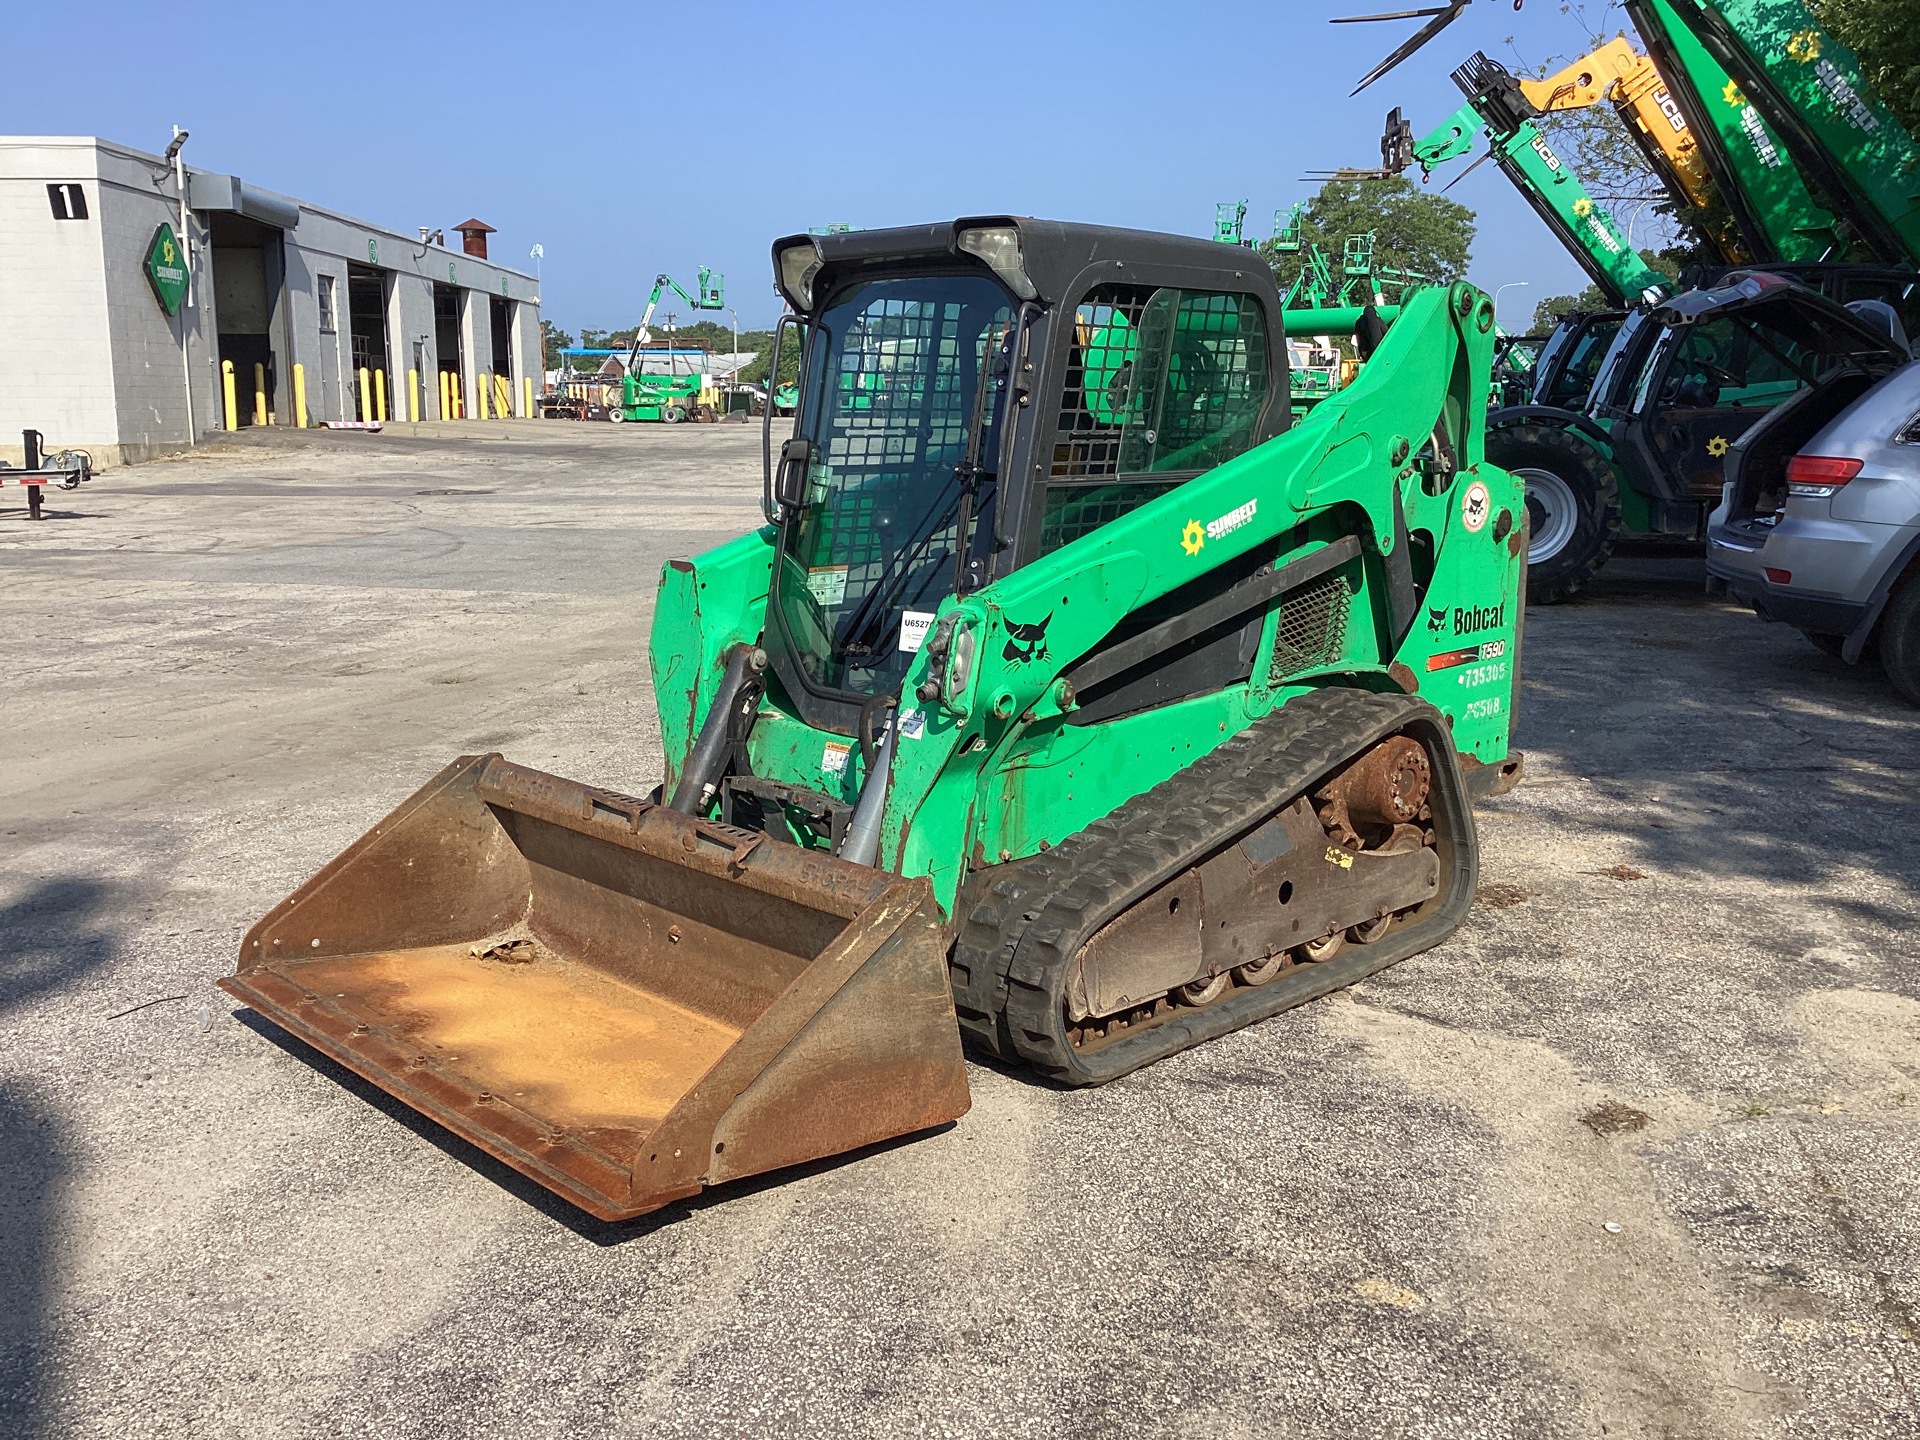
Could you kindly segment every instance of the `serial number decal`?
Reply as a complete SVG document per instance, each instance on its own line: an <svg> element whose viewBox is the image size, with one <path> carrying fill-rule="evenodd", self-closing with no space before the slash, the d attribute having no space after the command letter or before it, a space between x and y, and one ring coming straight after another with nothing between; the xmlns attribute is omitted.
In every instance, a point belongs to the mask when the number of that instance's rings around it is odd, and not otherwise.
<svg viewBox="0 0 1920 1440"><path fill-rule="evenodd" d="M1430 674L1467 665L1496 660L1505 656L1507 641L1496 640L1430 656L1425 667Z"/></svg>
<svg viewBox="0 0 1920 1440"><path fill-rule="evenodd" d="M1476 665L1460 670L1457 677L1457 685L1467 688L1475 688L1507 679L1509 674L1509 667L1505 662Z"/></svg>
<svg viewBox="0 0 1920 1440"><path fill-rule="evenodd" d="M1503 703L1501 697L1488 697L1490 698L1472 700L1467 703L1465 713L1468 720L1492 718L1502 713Z"/></svg>

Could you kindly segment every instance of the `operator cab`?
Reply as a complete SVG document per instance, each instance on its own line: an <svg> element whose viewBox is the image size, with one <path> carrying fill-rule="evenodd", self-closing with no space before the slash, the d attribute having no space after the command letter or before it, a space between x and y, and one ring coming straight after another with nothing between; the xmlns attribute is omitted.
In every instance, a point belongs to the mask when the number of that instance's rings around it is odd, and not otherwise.
<svg viewBox="0 0 1920 1440"><path fill-rule="evenodd" d="M1203 239L1008 217L990 217L899 229L793 236L774 244L774 271L805 344L793 430L773 460L769 422L766 510L778 533L764 644L778 681L808 723L844 734L871 733L873 709L892 700L944 597L974 591L1282 432L1291 415L1279 292L1265 263Z"/></svg>

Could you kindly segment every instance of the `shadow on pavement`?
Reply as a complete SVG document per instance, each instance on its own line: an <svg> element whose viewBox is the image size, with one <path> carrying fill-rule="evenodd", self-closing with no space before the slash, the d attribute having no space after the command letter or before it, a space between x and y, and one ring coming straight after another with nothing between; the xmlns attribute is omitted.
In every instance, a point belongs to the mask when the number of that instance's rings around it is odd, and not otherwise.
<svg viewBox="0 0 1920 1440"><path fill-rule="evenodd" d="M56 1433L57 1427L43 1390L56 1279L53 1261L69 1168L60 1126L52 1108L17 1076L0 1081L0 1416L7 1434L26 1436ZM71 987L111 960L117 947L100 919L111 898L109 886L94 880L64 879L42 884L11 904L0 906L0 1028L18 1035L24 1008L58 988Z"/></svg>
<svg viewBox="0 0 1920 1440"><path fill-rule="evenodd" d="M821 1174L952 1129L952 1123L823 1159L726 1184L630 1221L608 1222L593 1217L299 1039L248 1009L233 1010L232 1018L294 1058L310 1066L454 1160L475 1171L533 1209L596 1246L614 1246L650 1235L710 1206L754 1194L810 1176Z"/></svg>

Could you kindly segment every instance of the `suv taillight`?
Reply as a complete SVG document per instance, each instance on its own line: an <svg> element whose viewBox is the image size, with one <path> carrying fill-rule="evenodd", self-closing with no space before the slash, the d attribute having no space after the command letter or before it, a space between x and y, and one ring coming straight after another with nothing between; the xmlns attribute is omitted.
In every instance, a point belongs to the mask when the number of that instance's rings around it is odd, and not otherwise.
<svg viewBox="0 0 1920 1440"><path fill-rule="evenodd" d="M1789 462L1786 474L1788 493L1793 496L1807 498L1825 498L1831 495L1862 471L1863 461L1854 458L1804 455L1797 455Z"/></svg>

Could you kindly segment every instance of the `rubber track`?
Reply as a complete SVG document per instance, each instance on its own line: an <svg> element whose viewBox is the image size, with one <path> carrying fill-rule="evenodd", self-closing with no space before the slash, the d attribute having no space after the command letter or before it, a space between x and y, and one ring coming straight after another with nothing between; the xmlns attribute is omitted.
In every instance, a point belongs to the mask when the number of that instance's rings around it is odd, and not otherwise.
<svg viewBox="0 0 1920 1440"><path fill-rule="evenodd" d="M998 868L966 908L954 956L955 1002L964 1032L1002 1060L1020 1060L1061 1084L1094 1085L1352 982L1443 940L1465 918L1477 868L1471 814L1443 722L1431 705L1410 696L1333 687L1296 698L1172 777L1042 855ZM1427 721L1429 750L1441 752L1435 770L1436 818L1461 841L1451 847L1451 892L1438 910L1371 946L1355 946L1329 962L1304 968L1263 987L1236 987L1213 1005L1188 1009L1084 1055L1066 1041L1062 996L1068 966L1092 932L1124 907L1258 824L1358 751L1418 721Z"/></svg>

